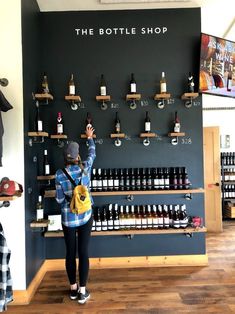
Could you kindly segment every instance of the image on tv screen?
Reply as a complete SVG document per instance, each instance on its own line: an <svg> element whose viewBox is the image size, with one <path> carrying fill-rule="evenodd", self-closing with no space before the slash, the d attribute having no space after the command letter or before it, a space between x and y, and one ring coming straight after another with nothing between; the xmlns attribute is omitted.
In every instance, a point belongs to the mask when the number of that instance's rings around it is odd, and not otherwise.
<svg viewBox="0 0 235 314"><path fill-rule="evenodd" d="M201 34L200 66L199 92L215 95L231 97L235 97L235 42L234 42L214 36L206 34Z"/></svg>

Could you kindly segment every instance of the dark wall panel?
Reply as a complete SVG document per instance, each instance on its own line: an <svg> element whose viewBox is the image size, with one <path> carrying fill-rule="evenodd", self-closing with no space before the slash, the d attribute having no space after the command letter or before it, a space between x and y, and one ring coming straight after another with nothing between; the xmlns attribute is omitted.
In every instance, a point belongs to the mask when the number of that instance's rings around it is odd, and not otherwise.
<svg viewBox="0 0 235 314"><path fill-rule="evenodd" d="M97 156L94 167L99 168L160 167L186 166L193 189L203 187L202 121L201 97L200 96L190 109L186 109L180 97L186 91L188 71L194 72L197 91L199 60L199 48L201 27L200 9L170 9L168 10L147 10L41 13L40 29L41 33L40 54L42 58L41 73L47 71L50 88L55 100L48 105L41 107L45 130L51 134L55 133L57 112L61 111L63 115L65 132L70 140L79 140L81 147L81 155L85 157L86 148L85 141L79 139L84 130L84 123L87 111L92 114L96 131ZM168 236L139 236L130 241L124 237L104 237L91 238L91 256L107 256L179 254L205 254L205 238L201 234L189 239L184 236ZM159 82L162 70L167 74L168 90L172 96L172 102L163 109L158 109L153 97L159 90ZM64 98L67 93L67 85L71 72L75 77L75 81L84 106L73 112ZM166 196L135 197L133 204L185 204L184 196L164 195ZM43 148L47 148L53 172L58 168L63 166L62 150L49 138L37 153L42 156ZM142 94L142 100L136 110L131 110L125 100L132 71L134 72L137 83L137 91ZM95 100L98 90L101 72L105 74L108 90L112 100L107 111L103 111ZM174 113L177 109L182 125L182 131L186 133L183 143L181 138L178 146L172 146L167 135L172 129ZM152 140L150 147L145 147L139 137L144 128L145 110L148 110L152 121L152 130L160 136ZM113 130L115 113L118 110L122 125L122 130L128 137L119 148L115 147L109 135ZM61 257L63 239L46 239L47 251L47 258ZM192 201L186 204L190 214L204 216L204 200L202 195L195 195ZM117 202L130 205L124 197L110 198L105 197L101 198L96 197L95 202L99 205ZM48 199L45 206L47 214L59 213L59 207L54 200ZM141 34L141 28L167 28L167 32L158 34ZM117 34L105 35L98 34L100 29L117 28ZM76 29L93 29L94 35L77 35ZM120 34L120 28L124 28L124 32L130 32L130 28L135 28L135 34ZM32 118L32 125L35 112L33 107L28 107L28 113ZM38 173L42 171L42 163L38 161Z"/></svg>

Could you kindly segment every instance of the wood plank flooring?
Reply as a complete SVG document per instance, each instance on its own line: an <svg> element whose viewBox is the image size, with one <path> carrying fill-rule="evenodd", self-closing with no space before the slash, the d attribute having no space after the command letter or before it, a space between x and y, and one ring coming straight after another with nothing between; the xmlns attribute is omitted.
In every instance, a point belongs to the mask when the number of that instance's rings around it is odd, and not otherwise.
<svg viewBox="0 0 235 314"><path fill-rule="evenodd" d="M30 305L20 306L8 305L7 313L48 314L58 314L97 313L102 314L113 313L128 313L173 314L193 313L197 314L216 313L222 314L231 313L235 313L235 220L224 221L224 232L219 234L207 234L207 251L209 258L209 266L205 267L180 267L121 269L91 270L90 273L88 287L91 293L91 298L85 305L81 305L69 299L67 277L65 271L48 272L44 278Z"/></svg>

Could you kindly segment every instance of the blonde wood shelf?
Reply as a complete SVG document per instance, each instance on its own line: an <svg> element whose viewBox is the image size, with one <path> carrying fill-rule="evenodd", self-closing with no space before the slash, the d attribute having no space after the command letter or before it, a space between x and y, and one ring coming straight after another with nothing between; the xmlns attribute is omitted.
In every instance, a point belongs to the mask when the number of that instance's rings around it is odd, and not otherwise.
<svg viewBox="0 0 235 314"><path fill-rule="evenodd" d="M84 139L88 138L87 137L86 134L81 134L81 138ZM96 138L96 134L92 134L94 135L91 137Z"/></svg>
<svg viewBox="0 0 235 314"><path fill-rule="evenodd" d="M181 137L185 136L185 133L183 132L170 132L172 133L168 133L168 137Z"/></svg>
<svg viewBox="0 0 235 314"><path fill-rule="evenodd" d="M44 219L41 221L36 221L36 220L31 222L30 225L31 228L43 228L48 227L49 223L49 220Z"/></svg>
<svg viewBox="0 0 235 314"><path fill-rule="evenodd" d="M187 100L190 99L194 99L198 97L199 95L199 93L184 93L181 97L181 99Z"/></svg>
<svg viewBox="0 0 235 314"><path fill-rule="evenodd" d="M204 193L205 190L201 188L197 189L171 190L160 190L140 191L116 191L96 192L91 192L91 195L94 196L109 196L132 195L150 195L177 194L189 194ZM49 198L50 197L55 197L55 190L46 190L44 196L45 197Z"/></svg>
<svg viewBox="0 0 235 314"><path fill-rule="evenodd" d="M81 97L78 95L67 95L66 97L65 95L65 100L70 101L76 101L81 102Z"/></svg>
<svg viewBox="0 0 235 314"><path fill-rule="evenodd" d="M12 201L18 199L20 196L21 198L22 193L17 193L16 195L12 196L0 196L0 201Z"/></svg>
<svg viewBox="0 0 235 314"><path fill-rule="evenodd" d="M125 134L123 133L112 133L111 135L110 133L110 138L125 138Z"/></svg>
<svg viewBox="0 0 235 314"><path fill-rule="evenodd" d="M56 135L51 135L50 138L53 139L67 139L67 135L63 134L54 134Z"/></svg>
<svg viewBox="0 0 235 314"><path fill-rule="evenodd" d="M103 236L128 235L148 235L159 234L157 235L166 234L178 234L199 233L204 233L208 231L205 227L191 228L193 227L188 227L186 228L182 228L176 229L172 228L166 229L156 229L134 230L136 229L130 230L126 230L106 231L102 231L98 232L96 231L92 231L91 234L93 236ZM62 231L52 232L54 231L49 231L44 233L44 237L63 237L63 233Z"/></svg>
<svg viewBox="0 0 235 314"><path fill-rule="evenodd" d="M147 133L142 133L140 134L140 138L148 138L146 137L151 138L157 137L157 134L156 133L152 133L152 132L149 133L145 132Z"/></svg>
<svg viewBox="0 0 235 314"><path fill-rule="evenodd" d="M50 135L46 132L28 132L28 136L33 137L47 137Z"/></svg>
<svg viewBox="0 0 235 314"><path fill-rule="evenodd" d="M100 95L96 96L96 101L100 101L100 102L104 101L105 102L106 101L110 101L111 100L111 96L109 95L105 95L103 96Z"/></svg>
<svg viewBox="0 0 235 314"><path fill-rule="evenodd" d="M160 94L155 94L154 99L155 100L165 99L169 99L171 96L171 94L169 93L162 93Z"/></svg>
<svg viewBox="0 0 235 314"><path fill-rule="evenodd" d="M43 180L51 180L55 179L55 175L44 175L46 176L43 175L41 176L37 176L37 180L40 180L38 181Z"/></svg>
<svg viewBox="0 0 235 314"><path fill-rule="evenodd" d="M141 94L127 94L126 97L127 102L129 100L140 100L141 98Z"/></svg>
<svg viewBox="0 0 235 314"><path fill-rule="evenodd" d="M40 100L53 100L53 96L51 94L47 93L37 93L34 95L35 99Z"/></svg>

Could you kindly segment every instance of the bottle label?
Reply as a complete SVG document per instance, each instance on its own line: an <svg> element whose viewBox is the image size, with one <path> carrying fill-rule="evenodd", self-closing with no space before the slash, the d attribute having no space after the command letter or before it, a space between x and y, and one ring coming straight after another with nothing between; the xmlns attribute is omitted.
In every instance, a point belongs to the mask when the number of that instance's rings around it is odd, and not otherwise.
<svg viewBox="0 0 235 314"><path fill-rule="evenodd" d="M48 163L46 166L45 164L45 175L49 175L50 173L50 167Z"/></svg>
<svg viewBox="0 0 235 314"><path fill-rule="evenodd" d="M44 212L43 209L37 209L36 215L36 219L37 221L42 220L44 216Z"/></svg>
<svg viewBox="0 0 235 314"><path fill-rule="evenodd" d="M180 123L175 123L174 127L174 131L175 133L179 133L180 131Z"/></svg>
<svg viewBox="0 0 235 314"><path fill-rule="evenodd" d="M160 88L160 93L166 93L167 89L166 88L166 83L161 83Z"/></svg>
<svg viewBox="0 0 235 314"><path fill-rule="evenodd" d="M41 120L38 120L37 123L37 130L38 132L42 132L43 130L43 124Z"/></svg>
<svg viewBox="0 0 235 314"><path fill-rule="evenodd" d="M157 218L153 218L153 228L158 228L158 218L156 217Z"/></svg>
<svg viewBox="0 0 235 314"><path fill-rule="evenodd" d="M136 83L131 83L130 85L130 89L131 93L136 93Z"/></svg>
<svg viewBox="0 0 235 314"><path fill-rule="evenodd" d="M100 95L102 96L106 96L106 86L100 86Z"/></svg>
<svg viewBox="0 0 235 314"><path fill-rule="evenodd" d="M151 123L149 122L145 122L145 131L148 132L151 130Z"/></svg>
<svg viewBox="0 0 235 314"><path fill-rule="evenodd" d="M63 124L59 123L57 125L57 134L63 134Z"/></svg>
<svg viewBox="0 0 235 314"><path fill-rule="evenodd" d="M92 180L92 187L97 187L97 180Z"/></svg>
<svg viewBox="0 0 235 314"><path fill-rule="evenodd" d="M75 85L70 85L69 88L69 95L75 95Z"/></svg>
<svg viewBox="0 0 235 314"><path fill-rule="evenodd" d="M232 79L228 79L227 89L230 90L232 89Z"/></svg>

